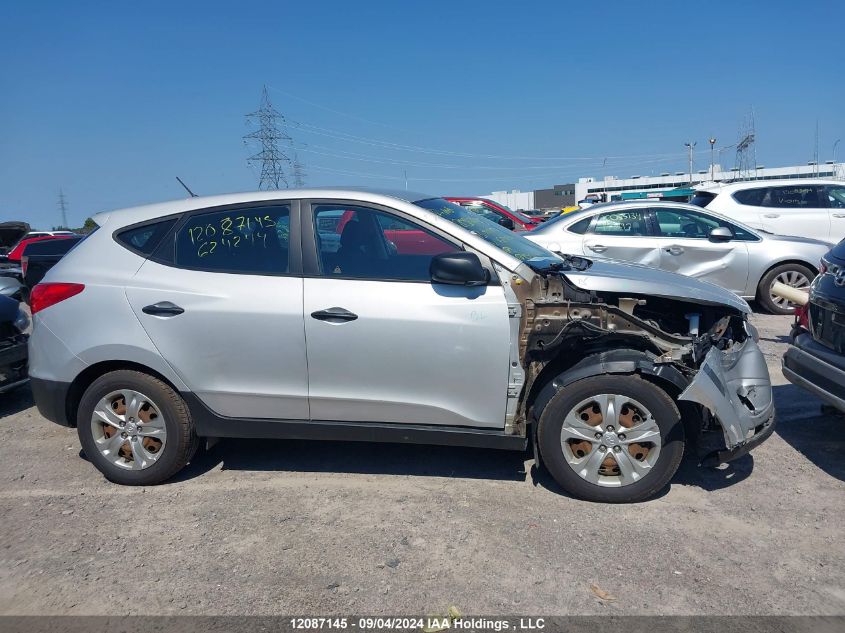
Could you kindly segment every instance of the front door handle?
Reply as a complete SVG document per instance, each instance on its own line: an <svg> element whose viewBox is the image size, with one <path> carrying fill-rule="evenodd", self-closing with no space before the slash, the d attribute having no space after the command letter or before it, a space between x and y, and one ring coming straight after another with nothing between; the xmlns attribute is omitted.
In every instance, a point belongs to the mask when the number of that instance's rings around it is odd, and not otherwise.
<svg viewBox="0 0 845 633"><path fill-rule="evenodd" d="M586 247L595 252L604 252L607 248L606 246L599 244L588 244Z"/></svg>
<svg viewBox="0 0 845 633"><path fill-rule="evenodd" d="M169 317L176 316L184 313L184 309L177 305L169 301L163 301L155 304L149 305L142 308L142 312L148 315Z"/></svg>
<svg viewBox="0 0 845 633"><path fill-rule="evenodd" d="M343 308L337 307L333 307L311 313L311 317L317 320L325 321L331 323L341 323L356 320L359 316Z"/></svg>
<svg viewBox="0 0 845 633"><path fill-rule="evenodd" d="M665 248L666 252L672 255L680 255L684 252L684 248L680 246L674 245L676 246L672 246Z"/></svg>
<svg viewBox="0 0 845 633"><path fill-rule="evenodd" d="M780 214L772 213L767 213L769 214L764 214L764 217L767 218L776 218L780 217Z"/></svg>
<svg viewBox="0 0 845 633"><path fill-rule="evenodd" d="M845 214L841 213L834 213L833 212L832 217L837 218L845 218Z"/></svg>

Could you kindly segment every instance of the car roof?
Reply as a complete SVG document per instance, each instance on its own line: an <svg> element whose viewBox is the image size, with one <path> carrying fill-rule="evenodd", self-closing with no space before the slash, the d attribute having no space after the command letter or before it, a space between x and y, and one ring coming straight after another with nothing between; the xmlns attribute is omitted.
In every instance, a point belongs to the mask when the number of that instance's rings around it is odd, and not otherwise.
<svg viewBox="0 0 845 633"><path fill-rule="evenodd" d="M731 192L744 189L771 186L823 185L843 185L842 181L826 179L804 178L796 178L792 179L765 179L745 181L727 182L718 183L695 187L695 191L701 191L713 193L722 192Z"/></svg>
<svg viewBox="0 0 845 633"><path fill-rule="evenodd" d="M100 227L109 222L119 225L127 225L154 219L159 217L201 209L245 203L306 198L318 199L323 198L342 199L347 198L367 202L389 204L391 200L400 200L411 203L441 196L403 190L360 187L323 187L313 188L270 190L234 193L209 196L199 196L97 213L92 218Z"/></svg>

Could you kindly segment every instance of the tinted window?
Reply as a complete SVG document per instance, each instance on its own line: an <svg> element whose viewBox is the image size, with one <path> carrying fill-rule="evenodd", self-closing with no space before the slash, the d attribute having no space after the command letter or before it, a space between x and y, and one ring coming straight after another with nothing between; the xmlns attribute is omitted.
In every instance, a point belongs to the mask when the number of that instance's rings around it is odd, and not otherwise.
<svg viewBox="0 0 845 633"><path fill-rule="evenodd" d="M598 216L595 226L592 231L594 234L603 235L628 236L643 236L647 234L644 218L641 211L619 211L602 214Z"/></svg>
<svg viewBox="0 0 845 633"><path fill-rule="evenodd" d="M169 229L178 221L174 218L129 229L122 231L116 235L118 241L129 248L143 255L148 256L153 252Z"/></svg>
<svg viewBox="0 0 845 633"><path fill-rule="evenodd" d="M284 273L288 271L290 227L290 208L284 204L205 213L194 215L178 230L176 237L175 262L177 266L213 271L240 273Z"/></svg>
<svg viewBox="0 0 845 633"><path fill-rule="evenodd" d="M654 210L659 234L662 237L708 239L711 231L715 228L722 227L730 229L734 235L734 239L741 241L753 241L757 239L753 234L733 224L710 215L679 209L667 209L659 208Z"/></svg>
<svg viewBox="0 0 845 633"><path fill-rule="evenodd" d="M821 206L819 195L819 187L815 186L800 185L796 186L771 187L768 201L764 204L767 206L781 208L817 208Z"/></svg>
<svg viewBox="0 0 845 633"><path fill-rule="evenodd" d="M418 206L430 211L454 223L486 240L511 256L523 262L533 258L557 258L554 254L540 246L518 235L495 222L473 213L458 205L441 198L434 198L413 202Z"/></svg>
<svg viewBox="0 0 845 633"><path fill-rule="evenodd" d="M592 219L593 218L589 217L581 220L577 222L570 226L567 230L573 233L580 234L586 233Z"/></svg>
<svg viewBox="0 0 845 633"><path fill-rule="evenodd" d="M322 274L326 276L348 277L379 280L430 281L429 267L433 255L460 250L460 248L416 224L397 216L370 208L357 206L346 206L320 205L314 208L314 219Z"/></svg>
<svg viewBox="0 0 845 633"><path fill-rule="evenodd" d="M739 204L754 206L762 206L768 190L767 188L754 188L734 192L733 197Z"/></svg>
<svg viewBox="0 0 845 633"><path fill-rule="evenodd" d="M829 208L839 208L837 209L845 208L845 185L840 186L827 186L825 190Z"/></svg>
<svg viewBox="0 0 845 633"><path fill-rule="evenodd" d="M690 201L690 204L704 208L717 196L713 193L700 191L695 193Z"/></svg>

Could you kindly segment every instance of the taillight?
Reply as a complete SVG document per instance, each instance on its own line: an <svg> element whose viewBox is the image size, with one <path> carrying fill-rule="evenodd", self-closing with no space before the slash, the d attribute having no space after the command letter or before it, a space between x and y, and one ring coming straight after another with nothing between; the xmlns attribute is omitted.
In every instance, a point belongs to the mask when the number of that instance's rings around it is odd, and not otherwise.
<svg viewBox="0 0 845 633"><path fill-rule="evenodd" d="M84 290L85 285L76 283L38 283L32 290L30 294L30 302L31 314L33 315L42 310L80 293Z"/></svg>
<svg viewBox="0 0 845 633"><path fill-rule="evenodd" d="M828 268L827 263L824 259L821 259L820 262L819 269L819 273L818 273L820 276L825 274Z"/></svg>
<svg viewBox="0 0 845 633"><path fill-rule="evenodd" d="M810 306L809 302L801 306L796 307L794 311L795 321L797 325L805 329L809 330L809 306Z"/></svg>
<svg viewBox="0 0 845 633"><path fill-rule="evenodd" d="M27 271L28 265L28 257L26 256L22 256L21 259L21 263L22 275L25 276Z"/></svg>

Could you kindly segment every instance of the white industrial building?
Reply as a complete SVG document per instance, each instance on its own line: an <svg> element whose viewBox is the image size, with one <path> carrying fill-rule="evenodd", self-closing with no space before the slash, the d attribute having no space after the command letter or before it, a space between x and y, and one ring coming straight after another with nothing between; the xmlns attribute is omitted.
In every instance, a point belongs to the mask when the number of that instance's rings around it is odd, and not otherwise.
<svg viewBox="0 0 845 633"><path fill-rule="evenodd" d="M821 165L809 164L805 165L771 168L759 166L749 174L740 174L737 169L724 170L718 165L714 166L712 177L710 169L703 169L691 175L687 172L663 173L657 176L645 176L635 175L624 179L608 176L602 179L588 178L579 178L575 185L577 201L590 197L598 197L608 201L632 197L632 194L643 194L643 197L660 197L671 190L689 188L704 182L715 181L806 178L845 178L845 163L834 163L832 161Z"/></svg>

